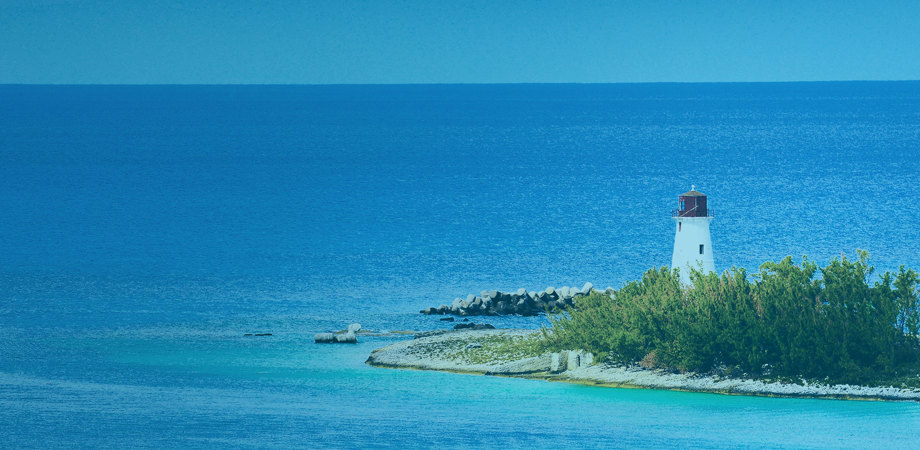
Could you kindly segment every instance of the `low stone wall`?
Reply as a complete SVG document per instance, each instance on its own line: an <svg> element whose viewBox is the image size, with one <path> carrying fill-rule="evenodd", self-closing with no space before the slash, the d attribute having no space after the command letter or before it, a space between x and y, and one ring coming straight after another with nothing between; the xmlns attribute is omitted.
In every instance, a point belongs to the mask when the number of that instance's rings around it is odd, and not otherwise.
<svg viewBox="0 0 920 450"><path fill-rule="evenodd" d="M530 292L522 288L513 293L497 291L482 291L479 296L471 294L465 299L457 297L451 305L443 304L437 307L429 307L419 312L426 315L439 314L449 314L461 316L480 315L507 315L514 314L528 316L536 315L548 311L557 311L573 305L577 298L589 294L593 288L592 283L588 282L580 289L566 286L558 289L551 287L539 292Z"/></svg>

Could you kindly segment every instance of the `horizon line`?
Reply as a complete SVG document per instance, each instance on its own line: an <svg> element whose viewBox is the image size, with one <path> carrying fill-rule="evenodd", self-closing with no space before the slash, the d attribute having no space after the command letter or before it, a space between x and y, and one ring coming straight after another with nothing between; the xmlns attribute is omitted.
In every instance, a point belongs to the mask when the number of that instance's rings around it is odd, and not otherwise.
<svg viewBox="0 0 920 450"><path fill-rule="evenodd" d="M28 83L0 83L0 86L127 86L331 86L450 86L505 85L662 85L695 84L796 84L819 83L891 83L920 82L920 79L854 79L852 80L797 80L775 81L650 81L628 82L446 82L394 83Z"/></svg>

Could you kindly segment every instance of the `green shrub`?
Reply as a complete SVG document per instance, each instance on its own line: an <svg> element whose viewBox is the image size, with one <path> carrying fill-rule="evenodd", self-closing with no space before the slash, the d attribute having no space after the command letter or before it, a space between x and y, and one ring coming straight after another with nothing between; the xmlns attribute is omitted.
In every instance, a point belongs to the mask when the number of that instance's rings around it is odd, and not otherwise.
<svg viewBox="0 0 920 450"><path fill-rule="evenodd" d="M790 256L781 261L764 263L756 274L750 276L743 268L733 268L721 274L692 272L692 286L681 286L677 271L665 267L648 270L639 281L630 281L611 295L595 292L579 299L575 306L562 314L551 316L552 330L544 330L544 345L554 349L585 349L610 362L653 364L674 370L704 372L743 372L755 376L768 373L773 376L820 379L847 382L860 382L916 373L920 358L918 286L920 279L915 271L901 267L897 274L886 273L870 284L873 271L866 252L860 251L857 261L838 257L822 268L805 258L797 265Z"/></svg>

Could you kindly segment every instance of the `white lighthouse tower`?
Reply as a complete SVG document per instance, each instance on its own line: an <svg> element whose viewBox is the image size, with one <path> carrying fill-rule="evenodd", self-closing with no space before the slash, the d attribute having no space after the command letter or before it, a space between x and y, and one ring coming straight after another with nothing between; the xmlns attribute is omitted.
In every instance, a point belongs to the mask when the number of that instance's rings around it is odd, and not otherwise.
<svg viewBox="0 0 920 450"><path fill-rule="evenodd" d="M682 284L690 285L690 267L696 268L705 273L715 271L710 233L710 223L713 218L713 214L707 207L707 197L692 186L690 191L679 196L679 209L672 211L672 217L676 223L676 229L671 267L679 269Z"/></svg>

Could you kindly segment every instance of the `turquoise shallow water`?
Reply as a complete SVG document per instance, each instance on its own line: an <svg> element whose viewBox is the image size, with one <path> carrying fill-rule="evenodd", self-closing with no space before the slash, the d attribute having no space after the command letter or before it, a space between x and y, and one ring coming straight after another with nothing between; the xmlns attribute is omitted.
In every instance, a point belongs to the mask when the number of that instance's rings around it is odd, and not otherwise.
<svg viewBox="0 0 920 450"><path fill-rule="evenodd" d="M0 425L8 447L214 447L640 446L733 447L914 447L920 434L920 404L909 403L763 398L592 387L539 381L371 368L363 363L370 351L394 339L366 337L356 346L314 346L311 336L357 322L372 330L432 329L446 326L416 311L482 290L593 284L617 286L652 266L669 263L673 232L668 212L691 183L710 196L715 266L755 268L764 260L805 253L820 261L865 247L881 271L920 264L915 192L920 183L920 83L871 83L530 86L134 87L0 86L0 315ZM539 327L542 318L486 318L498 327ZM243 337L254 332L271 332L271 337Z"/></svg>
<svg viewBox="0 0 920 450"><path fill-rule="evenodd" d="M908 448L916 445L916 426L920 421L920 407L915 403L762 398L648 390L603 388L529 380L406 370L374 369L363 363L370 350L393 340L367 337L357 346L315 346L304 333L280 333L270 338L243 338L220 329L163 335L167 330L158 329L146 337L139 329L127 335L76 336L67 341L67 351L80 353L79 360L100 365L91 369L93 381L80 381L71 376L0 375L0 420L18 427L7 445L40 445L47 440L68 444L77 436L84 445L214 446L448 446L541 446L665 446L677 443L687 447L855 447Z"/></svg>

